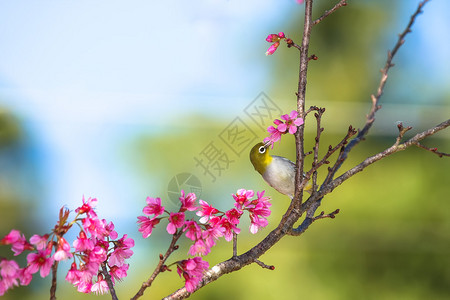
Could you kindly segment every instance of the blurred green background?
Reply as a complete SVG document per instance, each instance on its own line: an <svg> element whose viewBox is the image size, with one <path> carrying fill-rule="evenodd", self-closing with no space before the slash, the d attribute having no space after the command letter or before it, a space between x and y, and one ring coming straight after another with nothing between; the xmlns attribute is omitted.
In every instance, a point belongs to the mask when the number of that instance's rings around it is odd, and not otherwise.
<svg viewBox="0 0 450 300"><path fill-rule="evenodd" d="M82 196L99 198L97 212L103 218L114 221L119 234L127 233L137 241L128 277L116 287L120 298L129 298L150 274L170 241L162 222L150 239L143 240L137 231L136 216L140 215L147 196L161 197L168 210L176 207L168 192L181 187L168 184L179 174L186 173L196 176L201 186L200 197L224 210L233 205L231 194L240 188L263 190L274 199L268 228L253 236L243 222L238 252L245 252L275 227L288 205L288 199L266 185L250 164L247 154L252 145L265 136L264 129L272 119L295 108L295 94L298 77L298 52L281 46L271 58L263 56L269 44L264 41L267 34L282 31L299 43L303 8L294 1L209 1L146 3L139 1L13 1L0 3L0 237L15 228L30 235L48 232L54 225L60 207L66 205L73 210L81 203ZM195 293L193 299L277 299L282 298L341 299L448 299L450 295L450 246L449 161L415 147L380 161L346 182L324 199L321 211L342 210L336 219L318 221L300 238L286 237L260 259L267 264L276 266L273 272L254 265L226 276ZM388 49L393 46L415 8L417 1L349 1L348 5L314 28L310 50L320 58L310 64L307 91L307 105L326 107L323 123L322 153L343 137L349 125L361 127L370 106L370 94L375 92ZM390 146L395 141L397 120L413 127L408 136L426 129L448 118L450 114L450 41L449 2L435 0L426 6L395 60L375 123L367 140L356 148L341 171ZM10 289L3 299L47 299L51 280L37 275L30 286ZM159 299L183 285L175 272L167 272L160 275L142 299ZM62 263L57 295L61 299L107 299L111 297L78 294L63 278L70 265ZM231 257L231 244L222 241L206 259L213 265ZM449 152L450 132L446 130L425 141L425 145ZM286 136L273 152L294 159L294 140ZM311 150L314 139L314 117L306 119L306 149ZM197 161L207 162L207 154L215 153L219 159L206 172ZM185 258L189 244L184 239L171 261ZM315 17L337 1L316 0ZM9 247L2 246L0 256L13 258ZM266 112L264 103L274 109L260 119L254 112L259 107L260 117ZM233 140L234 130L246 132L242 140Z"/></svg>

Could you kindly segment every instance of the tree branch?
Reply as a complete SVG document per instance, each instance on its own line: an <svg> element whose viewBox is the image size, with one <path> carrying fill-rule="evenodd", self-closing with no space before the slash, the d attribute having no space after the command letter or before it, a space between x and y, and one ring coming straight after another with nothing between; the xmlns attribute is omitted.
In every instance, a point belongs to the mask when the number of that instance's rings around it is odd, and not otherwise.
<svg viewBox="0 0 450 300"><path fill-rule="evenodd" d="M310 175L317 169L320 163L324 164L327 158L338 149L342 149L334 168L330 172L319 190L311 195L306 201L302 203L302 189L306 182L303 178L303 171L304 147L303 143L304 133L304 126L300 126L295 136L296 140L296 177L295 181L296 187L295 195L288 209L280 221L279 225L273 230L259 243L245 253L233 257L214 266L205 273L201 281L195 290L199 289L226 274L239 270L252 263L263 264L257 259L287 234L297 236L305 232L314 221L325 218L333 218L340 210L336 210L328 215L323 213L313 216L323 197L349 178L373 163L396 152L401 151L412 145L416 145L423 139L434 134L450 125L450 119L430 129L416 135L403 143L399 143L404 133L400 129L399 136L393 146L380 153L368 158L355 167L349 170L336 179L332 180L333 176L342 164L351 149L362 140L370 128L374 120L374 114L379 109L378 101L382 94L387 77L387 73L392 65L392 59L403 42L404 36L409 32L413 22L423 6L428 0L419 3L419 8L411 18L410 22L394 48L388 55L388 59L385 67L382 71L382 76L376 96L372 96L373 104L365 126L359 133L357 137L346 146L348 139L356 133L351 126L345 138L334 148L330 148L322 161L315 162ZM300 63L299 80L297 96L297 110L300 117L304 118L306 114L315 109L311 108L305 113L305 97L307 77L309 39L313 23L311 19L312 9L312 0L306 0L305 19L302 44L300 48ZM183 299L192 295L183 287L163 299ZM306 216L301 225L294 229L293 226L306 211ZM325 14L320 21L331 13Z"/></svg>
<svg viewBox="0 0 450 300"><path fill-rule="evenodd" d="M56 300L57 279L57 272L59 261L55 261L51 268L52 272L52 278L50 292L50 300Z"/></svg>
<svg viewBox="0 0 450 300"><path fill-rule="evenodd" d="M397 42L392 50L388 52L387 59L384 67L381 71L382 74L376 95L371 95L372 105L370 112L367 116L367 120L362 130L359 130L358 134L345 148L338 158L332 172L330 172L324 182L325 184L331 181L336 172L347 158L350 151L365 138L375 119L375 114L381 107L379 102L384 90L390 68L395 65L391 62L399 49L404 43L406 35L411 32L411 29L417 17L422 11L423 6L430 0L425 0L420 2L415 12L411 17L410 20L405 29L399 36Z"/></svg>
<svg viewBox="0 0 450 300"><path fill-rule="evenodd" d="M349 178L357 173L362 171L368 166L379 160L397 152L402 151L413 145L416 145L422 140L429 136L433 135L439 131L444 129L450 126L450 118L432 128L417 134L415 136L403 143L399 143L399 138L396 139L396 143L389 148L381 152L366 159L362 162L353 168L344 173L336 179L332 180L329 184L322 186L319 192L323 196L331 192L335 188ZM400 131L399 137L403 134Z"/></svg>
<svg viewBox="0 0 450 300"><path fill-rule="evenodd" d="M425 146L420 143L416 143L418 144L414 144L418 147L426 150L436 154L437 155L442 158L444 156L450 157L450 154L448 153L441 152L436 149L438 148L430 148Z"/></svg>
<svg viewBox="0 0 450 300"><path fill-rule="evenodd" d="M106 262L103 262L101 265L102 269L102 273L105 277L105 280L107 283L109 290L110 291L112 300L118 300L114 287L111 277L111 276L108 271L106 266Z"/></svg>
<svg viewBox="0 0 450 300"><path fill-rule="evenodd" d="M141 287L134 297L131 298L131 300L135 300L139 298L143 295L145 290L152 285L153 282L156 278L161 272L166 270L165 265L164 265L169 256L176 250L179 248L176 244L176 243L181 236L182 235L182 231L181 229L176 233L174 234L172 240L168 249L164 255L160 254L160 260L154 271L148 280L142 283Z"/></svg>
<svg viewBox="0 0 450 300"><path fill-rule="evenodd" d="M332 9L325 11L325 13L320 17L313 22L312 25L316 25L318 24L324 19L333 13L338 9L342 7L347 5L346 0L340 0Z"/></svg>
<svg viewBox="0 0 450 300"><path fill-rule="evenodd" d="M299 81L297 91L297 105L298 117L305 119L305 102L307 79L307 71L309 59L308 54L312 24L312 10L313 0L305 0L305 13L303 33L302 43L300 51ZM302 203L303 193L302 183L303 179L304 155L304 125L300 125L295 135L296 143L296 165L295 188L295 192L294 197L288 212L292 209L298 209Z"/></svg>

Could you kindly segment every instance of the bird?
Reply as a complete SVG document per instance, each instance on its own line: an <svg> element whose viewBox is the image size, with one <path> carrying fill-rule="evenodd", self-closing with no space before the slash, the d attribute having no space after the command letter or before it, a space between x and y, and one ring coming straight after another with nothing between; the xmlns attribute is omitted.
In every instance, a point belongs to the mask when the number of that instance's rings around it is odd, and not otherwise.
<svg viewBox="0 0 450 300"><path fill-rule="evenodd" d="M270 155L269 151L270 142L267 143L259 142L250 150L250 160L256 171L260 173L265 181L272 187L280 193L289 196L292 200L295 192L295 163L286 158L280 156ZM311 193L312 186L309 181L304 190Z"/></svg>

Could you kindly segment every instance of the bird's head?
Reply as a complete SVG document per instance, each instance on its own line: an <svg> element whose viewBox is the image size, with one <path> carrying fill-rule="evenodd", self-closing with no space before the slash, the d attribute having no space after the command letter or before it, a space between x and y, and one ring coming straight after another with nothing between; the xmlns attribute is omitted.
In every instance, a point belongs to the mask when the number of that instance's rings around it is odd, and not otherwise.
<svg viewBox="0 0 450 300"><path fill-rule="evenodd" d="M267 166L271 163L272 159L272 158L269 154L269 149L270 143L264 143L260 142L253 147L250 152L250 160L254 167L256 171L258 171L262 176L265 172Z"/></svg>

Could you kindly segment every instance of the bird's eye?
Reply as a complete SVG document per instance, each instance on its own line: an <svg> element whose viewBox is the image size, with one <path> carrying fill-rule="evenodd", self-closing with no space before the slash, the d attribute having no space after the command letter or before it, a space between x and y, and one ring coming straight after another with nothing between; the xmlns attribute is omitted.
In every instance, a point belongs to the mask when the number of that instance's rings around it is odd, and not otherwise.
<svg viewBox="0 0 450 300"><path fill-rule="evenodd" d="M264 154L266 150L267 149L263 146L262 145L259 149L259 153Z"/></svg>

